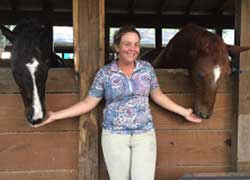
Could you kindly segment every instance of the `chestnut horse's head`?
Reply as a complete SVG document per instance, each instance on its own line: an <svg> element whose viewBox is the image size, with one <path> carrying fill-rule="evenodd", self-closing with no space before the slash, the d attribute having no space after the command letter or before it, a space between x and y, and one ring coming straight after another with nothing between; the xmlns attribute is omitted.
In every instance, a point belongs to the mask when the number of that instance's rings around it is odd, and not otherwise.
<svg viewBox="0 0 250 180"><path fill-rule="evenodd" d="M3 26L0 26L2 32L6 37L12 44L12 72L15 80L20 90L23 101L25 108L25 114L27 119L31 124L35 124L40 123L45 116L46 112L45 103L45 87L48 74L48 68L52 55L52 27L49 25L42 25L37 21L31 18L24 18L21 22L17 24L13 31L11 31Z"/></svg>
<svg viewBox="0 0 250 180"><path fill-rule="evenodd" d="M143 55L141 58L146 60L150 57L154 56L154 60L152 63L153 66L157 68L187 68L189 71L190 77L193 84L194 94L194 113L201 118L206 119L210 117L213 111L213 107L215 102L217 89L225 78L227 76L231 73L231 70L229 56L238 55L242 51L248 50L250 47L231 46L227 46L223 41L221 37L216 34L209 32L202 28L196 25L190 24L187 25L173 37L169 43L159 54L157 50L153 50ZM153 54L157 54L156 56Z"/></svg>
<svg viewBox="0 0 250 180"><path fill-rule="evenodd" d="M206 119L210 117L213 111L213 107L215 102L217 90L222 83L226 76L228 76L231 72L230 62L225 44L223 42L217 35L211 34L215 37L208 40L209 42L200 43L197 47L190 52L190 58L192 61L189 66L189 73L193 84L194 94L194 113L201 118Z"/></svg>

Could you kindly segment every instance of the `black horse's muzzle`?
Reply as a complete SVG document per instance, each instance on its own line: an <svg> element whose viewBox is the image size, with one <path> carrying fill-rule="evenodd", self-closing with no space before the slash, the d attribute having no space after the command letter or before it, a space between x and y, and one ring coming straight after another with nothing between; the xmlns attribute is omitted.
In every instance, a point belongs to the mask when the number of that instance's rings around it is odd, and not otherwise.
<svg viewBox="0 0 250 180"><path fill-rule="evenodd" d="M34 118L34 111L32 110L27 112L26 113L26 117L29 122L31 125L35 125L41 123L44 117L45 117L45 113L44 112L42 118Z"/></svg>

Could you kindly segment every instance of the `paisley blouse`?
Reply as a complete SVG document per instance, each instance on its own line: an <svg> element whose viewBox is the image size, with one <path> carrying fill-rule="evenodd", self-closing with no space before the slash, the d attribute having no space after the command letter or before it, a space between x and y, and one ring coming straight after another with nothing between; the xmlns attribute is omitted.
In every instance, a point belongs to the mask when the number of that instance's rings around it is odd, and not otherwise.
<svg viewBox="0 0 250 180"><path fill-rule="evenodd" d="M99 70L96 75L91 87L89 91L89 95L100 98L105 98L106 102L105 107L103 111L103 128L113 133L122 134L138 134L146 132L154 129L151 112L149 105L149 95L150 91L158 87L159 87L158 81L156 75L152 66L148 62L139 60L135 60L135 67L131 77L126 76L117 66L116 59L114 61L106 65Z"/></svg>

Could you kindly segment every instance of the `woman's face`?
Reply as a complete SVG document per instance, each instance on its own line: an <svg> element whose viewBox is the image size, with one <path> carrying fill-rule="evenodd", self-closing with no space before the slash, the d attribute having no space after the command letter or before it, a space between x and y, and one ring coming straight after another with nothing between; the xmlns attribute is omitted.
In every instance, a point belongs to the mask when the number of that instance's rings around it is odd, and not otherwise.
<svg viewBox="0 0 250 180"><path fill-rule="evenodd" d="M129 32L125 34L121 37L120 45L115 45L115 48L119 55L119 61L121 61L125 63L131 63L135 61L138 56L140 52L140 40L137 34L133 32Z"/></svg>

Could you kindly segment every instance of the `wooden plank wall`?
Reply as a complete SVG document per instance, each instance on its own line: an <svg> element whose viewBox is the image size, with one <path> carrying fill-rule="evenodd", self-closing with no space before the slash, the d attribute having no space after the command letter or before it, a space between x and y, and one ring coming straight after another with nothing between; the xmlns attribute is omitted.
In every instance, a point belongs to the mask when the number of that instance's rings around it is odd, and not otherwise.
<svg viewBox="0 0 250 180"><path fill-rule="evenodd" d="M21 180L42 179L53 179L72 180L77 179L78 157L78 140L79 136L78 125L78 120L65 120L37 129L30 128L23 115L23 105L17 89L13 80L9 69L2 68L0 71L0 99L1 103L0 110L0 179L5 180L16 179L17 177ZM186 173L209 172L226 172L231 171L232 166L230 140L232 135L232 115L234 111L232 108L232 84L229 77L221 86L218 93L213 116L210 120L207 120L200 124L196 124L188 123L180 117L164 110L151 102L151 107L157 132L158 150L156 180L162 180L169 179L173 180L177 179ZM50 70L49 79L47 83L47 104L48 110L55 110L63 108L75 103L79 100L78 89L78 85L75 80L72 70L68 69L58 69L56 70ZM192 103L192 90L187 72L182 70L164 70L158 69L156 70L160 85L164 93L177 102L185 106L190 106ZM103 158L99 159L99 180L108 180L108 178ZM3 79L3 71L6 75ZM69 87L64 85L69 83ZM66 87L64 91L62 87Z"/></svg>
<svg viewBox="0 0 250 180"><path fill-rule="evenodd" d="M79 136L78 119L76 118L72 120L65 120L51 124L47 126L36 129L30 127L24 116L24 110L21 98L18 92L18 90L12 78L11 72L9 68L1 68L0 71L0 151L0 180L11 180L15 179L24 180L42 180L46 179L51 180L77 180L78 142ZM46 105L48 110L58 110L69 106L80 100L79 99L78 84L72 69L51 69L49 72L49 77L47 83Z"/></svg>

